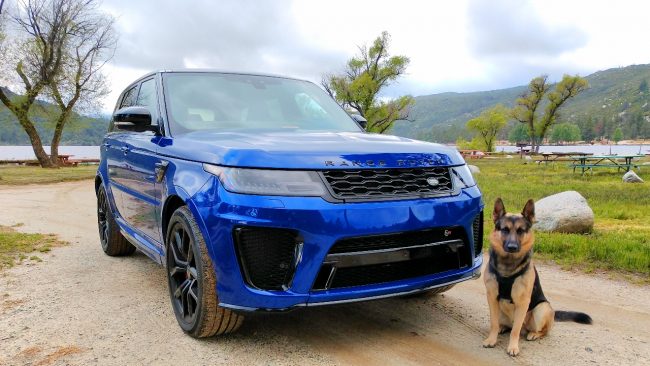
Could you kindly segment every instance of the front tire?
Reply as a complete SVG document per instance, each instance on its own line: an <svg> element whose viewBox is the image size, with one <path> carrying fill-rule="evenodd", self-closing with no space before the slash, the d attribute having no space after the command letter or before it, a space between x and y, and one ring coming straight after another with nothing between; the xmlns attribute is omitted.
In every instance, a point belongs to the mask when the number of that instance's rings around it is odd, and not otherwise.
<svg viewBox="0 0 650 366"><path fill-rule="evenodd" d="M228 309L219 307L216 286L217 280L211 258L208 254L204 239L190 211L185 207L181 207L173 213L169 223L166 237L167 251L167 268L170 297L176 318L183 331L195 338L201 338L230 333L236 331L242 324L244 317Z"/></svg>
<svg viewBox="0 0 650 366"><path fill-rule="evenodd" d="M98 226L100 241L104 253L110 256L125 256L134 253L136 249L121 233L118 225L114 217L104 186L102 184L97 193L97 210Z"/></svg>

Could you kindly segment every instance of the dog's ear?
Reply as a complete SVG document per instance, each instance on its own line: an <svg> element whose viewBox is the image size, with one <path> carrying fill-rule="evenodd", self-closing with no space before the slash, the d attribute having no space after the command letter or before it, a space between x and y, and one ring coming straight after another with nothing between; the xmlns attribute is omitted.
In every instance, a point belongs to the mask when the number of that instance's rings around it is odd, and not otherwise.
<svg viewBox="0 0 650 366"><path fill-rule="evenodd" d="M532 199L529 199L526 204L522 211L522 216L527 219L530 223L534 222L535 215L535 211L534 202Z"/></svg>
<svg viewBox="0 0 650 366"><path fill-rule="evenodd" d="M503 202L501 198L497 198L495 202L493 214L493 220L495 224L504 216L505 216L506 212Z"/></svg>

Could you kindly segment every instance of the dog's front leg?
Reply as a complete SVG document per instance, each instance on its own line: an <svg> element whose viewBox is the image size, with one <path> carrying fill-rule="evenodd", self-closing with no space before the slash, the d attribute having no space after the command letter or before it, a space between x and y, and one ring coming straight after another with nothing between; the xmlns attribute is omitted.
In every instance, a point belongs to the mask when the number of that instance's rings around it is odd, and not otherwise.
<svg viewBox="0 0 650 366"><path fill-rule="evenodd" d="M528 309L530 302L530 297L526 298L522 298L519 302L515 302L515 308L513 318L513 326L510 335L509 344L507 349L507 353L511 356L517 356L519 353L519 340L521 331Z"/></svg>
<svg viewBox="0 0 650 366"><path fill-rule="evenodd" d="M498 301L498 294L497 296L498 289L495 281L486 281L487 302L488 302L490 313L490 330L488 336L483 343L483 347L491 348L495 346L497 342L497 338L499 333L500 327L499 321L500 317L500 311Z"/></svg>

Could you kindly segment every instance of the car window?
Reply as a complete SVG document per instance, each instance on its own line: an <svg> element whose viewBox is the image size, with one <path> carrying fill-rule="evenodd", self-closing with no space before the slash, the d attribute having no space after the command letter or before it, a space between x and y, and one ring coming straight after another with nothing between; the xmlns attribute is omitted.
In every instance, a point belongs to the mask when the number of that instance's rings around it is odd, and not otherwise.
<svg viewBox="0 0 650 366"><path fill-rule="evenodd" d="M157 109L156 96L155 79L150 79L141 83L140 89L138 95L136 102L136 105L143 106L148 108L152 116L152 123L155 123L157 120Z"/></svg>
<svg viewBox="0 0 650 366"><path fill-rule="evenodd" d="M358 126L332 98L316 85L305 81L275 77L251 75L216 73L170 73L163 75L167 115L169 119L172 135L202 130L261 130L356 132L360 131Z"/></svg>
<svg viewBox="0 0 650 366"><path fill-rule="evenodd" d="M136 101L137 91L137 85L130 89L125 93L119 108L129 107L130 106L134 106Z"/></svg>

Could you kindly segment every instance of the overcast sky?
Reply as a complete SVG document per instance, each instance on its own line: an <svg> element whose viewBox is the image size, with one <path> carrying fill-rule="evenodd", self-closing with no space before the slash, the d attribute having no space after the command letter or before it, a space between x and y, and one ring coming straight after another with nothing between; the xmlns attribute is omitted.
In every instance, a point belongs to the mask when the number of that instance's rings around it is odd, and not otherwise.
<svg viewBox="0 0 650 366"><path fill-rule="evenodd" d="M209 68L282 74L319 82L323 73L341 71L347 59L355 54L359 45L368 44L384 30L392 35L391 54L407 55L411 60L407 75L384 94L388 97L404 94L419 95L451 91L459 92L497 89L524 84L537 75L548 74L555 81L565 73L585 75L598 70L634 64L650 63L650 49L648 39L650 35L650 1L571 1L477 0L421 1L399 0L386 1L328 0L324 1L236 0L229 1L105 0L104 8L116 17L120 42L115 57L106 69L113 92L106 100L104 108L111 111L118 95L127 84L150 70L170 68Z"/></svg>

